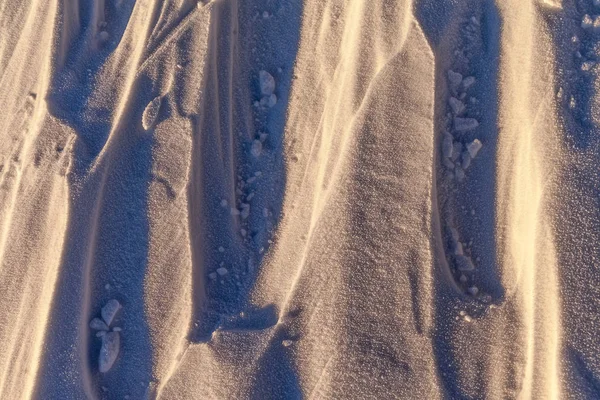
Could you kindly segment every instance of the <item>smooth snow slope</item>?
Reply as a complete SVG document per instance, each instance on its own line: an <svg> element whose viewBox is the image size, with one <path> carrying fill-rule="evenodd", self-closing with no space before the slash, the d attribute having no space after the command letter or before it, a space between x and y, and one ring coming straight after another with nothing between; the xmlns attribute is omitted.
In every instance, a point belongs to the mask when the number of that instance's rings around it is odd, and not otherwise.
<svg viewBox="0 0 600 400"><path fill-rule="evenodd" d="M600 33L593 23L600 10L593 0L211 0L33 0L26 2L0 0L0 369L0 398L81 399L322 399L591 399L600 397L599 309L600 257L598 66Z"/></svg>

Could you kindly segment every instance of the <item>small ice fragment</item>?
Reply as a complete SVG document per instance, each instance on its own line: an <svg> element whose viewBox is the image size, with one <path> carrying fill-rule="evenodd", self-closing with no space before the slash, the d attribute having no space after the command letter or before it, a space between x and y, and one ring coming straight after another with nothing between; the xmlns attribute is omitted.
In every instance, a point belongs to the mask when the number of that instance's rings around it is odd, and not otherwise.
<svg viewBox="0 0 600 400"><path fill-rule="evenodd" d="M119 327L116 327L112 329L114 330L113 331L115 332L119 332L123 329Z"/></svg>
<svg viewBox="0 0 600 400"><path fill-rule="evenodd" d="M105 286L105 290L110 290L111 287L110 284L107 283Z"/></svg>
<svg viewBox="0 0 600 400"><path fill-rule="evenodd" d="M600 7L600 0L593 0L593 2L594 6L599 7Z"/></svg>
<svg viewBox="0 0 600 400"><path fill-rule="evenodd" d="M288 339L289 340L283 340L282 342L283 346L288 347L292 345L293 343L293 341Z"/></svg>
<svg viewBox="0 0 600 400"><path fill-rule="evenodd" d="M472 86L475 82L476 81L475 77L471 76L464 78L464 80L462 82L463 87L465 90Z"/></svg>
<svg viewBox="0 0 600 400"><path fill-rule="evenodd" d="M444 137L442 144L442 152L444 157L447 158L452 158L453 152L453 138L451 134L445 132Z"/></svg>
<svg viewBox="0 0 600 400"><path fill-rule="evenodd" d="M225 251L224 247L220 246L218 249L219 252L222 253Z"/></svg>
<svg viewBox="0 0 600 400"><path fill-rule="evenodd" d="M466 315L463 317L466 322L472 322L472 318L468 315Z"/></svg>
<svg viewBox="0 0 600 400"><path fill-rule="evenodd" d="M467 278L464 274L461 274L460 278L459 276L459 281L464 284L465 283L466 283L468 279Z"/></svg>
<svg viewBox="0 0 600 400"><path fill-rule="evenodd" d="M266 133L260 133L259 138L260 142L263 142L264 143L268 137L268 134Z"/></svg>
<svg viewBox="0 0 600 400"><path fill-rule="evenodd" d="M479 20L474 16L472 16L470 20L471 20L471 21L474 25L479 26L480 24Z"/></svg>
<svg viewBox="0 0 600 400"><path fill-rule="evenodd" d="M454 70L449 70L448 73L448 78L450 85L451 88L456 89L461 84L462 80L463 79L462 74L452 71Z"/></svg>
<svg viewBox="0 0 600 400"><path fill-rule="evenodd" d="M448 158L443 158L442 163L446 168L450 169L450 170L455 168L455 164Z"/></svg>
<svg viewBox="0 0 600 400"><path fill-rule="evenodd" d="M595 63L596 62L590 61L589 60L584 62L583 62L581 66L581 70L584 71L589 71L594 67Z"/></svg>
<svg viewBox="0 0 600 400"><path fill-rule="evenodd" d="M249 217L250 211L250 205L246 203L244 203L242 204L241 217L242 219L246 219Z"/></svg>
<svg viewBox="0 0 600 400"><path fill-rule="evenodd" d="M252 142L251 149L251 154L255 157L259 157L262 151L263 145L262 147L262 142L259 140L255 140Z"/></svg>
<svg viewBox="0 0 600 400"><path fill-rule="evenodd" d="M108 41L109 37L109 33L106 31L101 31L99 34L99 36L100 40L104 42Z"/></svg>
<svg viewBox="0 0 600 400"><path fill-rule="evenodd" d="M470 258L466 256L462 255L458 255L455 257L456 261L457 269L460 271L472 271L476 268L475 267Z"/></svg>
<svg viewBox="0 0 600 400"><path fill-rule="evenodd" d="M586 29L591 29L593 26L593 19L587 14L586 13L583 17L581 24L581 28Z"/></svg>
<svg viewBox="0 0 600 400"><path fill-rule="evenodd" d="M470 131L477 128L479 124L477 120L473 118L467 118L455 117L454 120L454 128L459 132L465 132Z"/></svg>
<svg viewBox="0 0 600 400"><path fill-rule="evenodd" d="M456 166L455 169L455 176L458 181L461 182L464 180L465 176L464 170L459 166Z"/></svg>
<svg viewBox="0 0 600 400"><path fill-rule="evenodd" d="M222 199L220 203L221 207L227 207L228 203L229 202L225 199Z"/></svg>
<svg viewBox="0 0 600 400"><path fill-rule="evenodd" d="M95 318L90 321L89 325L91 329L99 331L103 330L106 331L109 329L106 323L100 319L99 318Z"/></svg>
<svg viewBox="0 0 600 400"><path fill-rule="evenodd" d="M477 138L467 145L467 150L473 160L476 157L479 151L482 147L482 143Z"/></svg>
<svg viewBox="0 0 600 400"><path fill-rule="evenodd" d="M268 71L261 70L259 73L259 78L261 94L264 96L269 96L274 93L275 87L275 81L272 75Z"/></svg>
<svg viewBox="0 0 600 400"><path fill-rule="evenodd" d="M260 171L256 171L254 174L255 177L260 177L262 174L262 172Z"/></svg>
<svg viewBox="0 0 600 400"><path fill-rule="evenodd" d="M221 267L217 269L216 272L219 276L223 276L227 274L228 272L227 268Z"/></svg>
<svg viewBox="0 0 600 400"><path fill-rule="evenodd" d="M275 94L271 94L268 98L267 106L270 108L274 107L276 105L277 101L277 97Z"/></svg>
<svg viewBox="0 0 600 400"><path fill-rule="evenodd" d="M247 234L247 233L246 229L242 229L244 228L240 229L240 233L244 238Z"/></svg>
<svg viewBox="0 0 600 400"><path fill-rule="evenodd" d="M100 331L96 333L96 337L104 337L102 336L106 335L107 331L101 330L103 331Z"/></svg>
<svg viewBox="0 0 600 400"><path fill-rule="evenodd" d="M476 296L479 291L479 289L475 286L471 286L473 287L468 288L468 291L471 295Z"/></svg>
<svg viewBox="0 0 600 400"><path fill-rule="evenodd" d="M269 215L269 210L267 208L263 208L263 217L267 218Z"/></svg>
<svg viewBox="0 0 600 400"><path fill-rule="evenodd" d="M452 110L455 115L460 115L464 112L466 108L463 102L458 99L454 97L450 97L449 101L448 102Z"/></svg>
<svg viewBox="0 0 600 400"><path fill-rule="evenodd" d="M109 327L111 323L116 315L122 307L119 302L115 299L110 299L106 304L101 310L101 314L102 318L106 323Z"/></svg>
<svg viewBox="0 0 600 400"><path fill-rule="evenodd" d="M456 162L461 154L462 152L463 147L462 143L458 142L454 142L453 146L453 150L451 160L454 162Z"/></svg>
<svg viewBox="0 0 600 400"><path fill-rule="evenodd" d="M264 19L265 19L269 18L269 14L268 11L264 11L262 15Z"/></svg>
<svg viewBox="0 0 600 400"><path fill-rule="evenodd" d="M160 95L148 103L146 107L143 112L142 119L142 123L144 130L148 130L152 128L156 121L161 105L162 99Z"/></svg>
<svg viewBox="0 0 600 400"><path fill-rule="evenodd" d="M99 359L99 371L102 373L108 372L113 365L119 353L120 341L120 336L119 332L110 332L102 336L102 345L100 350Z"/></svg>
<svg viewBox="0 0 600 400"><path fill-rule="evenodd" d="M461 165L463 170L467 170L470 165L472 159L469 152L468 151L464 151L462 154L462 161Z"/></svg>
<svg viewBox="0 0 600 400"><path fill-rule="evenodd" d="M215 280L217 278L217 274L214 272L210 273L208 275L211 280Z"/></svg>

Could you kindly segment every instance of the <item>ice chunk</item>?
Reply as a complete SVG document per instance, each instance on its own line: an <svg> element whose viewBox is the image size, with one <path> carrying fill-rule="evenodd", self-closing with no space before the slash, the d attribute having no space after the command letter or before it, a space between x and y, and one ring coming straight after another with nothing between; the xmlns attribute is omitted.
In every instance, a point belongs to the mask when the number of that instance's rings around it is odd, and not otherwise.
<svg viewBox="0 0 600 400"><path fill-rule="evenodd" d="M467 145L467 150L473 160L476 157L479 151L482 147L482 143L477 138Z"/></svg>
<svg viewBox="0 0 600 400"><path fill-rule="evenodd" d="M456 266L459 271L472 271L476 268L470 258L464 255L456 255L455 259L456 261Z"/></svg>
<svg viewBox="0 0 600 400"><path fill-rule="evenodd" d="M581 28L586 29L591 29L593 26L593 20L590 15L586 14L583 17L581 24Z"/></svg>
<svg viewBox="0 0 600 400"><path fill-rule="evenodd" d="M457 161L462 152L463 147L462 143L458 142L454 142L453 146L453 150L451 159L453 162Z"/></svg>
<svg viewBox="0 0 600 400"><path fill-rule="evenodd" d="M463 79L462 74L456 72L452 70L448 70L448 80L452 89L456 89L461 84L462 80Z"/></svg>
<svg viewBox="0 0 600 400"><path fill-rule="evenodd" d="M472 159L469 152L467 151L463 151L461 159L462 159L461 166L463 170L467 170L470 165Z"/></svg>
<svg viewBox="0 0 600 400"><path fill-rule="evenodd" d="M221 267L217 269L216 272L219 276L223 276L227 274L228 272L227 268Z"/></svg>
<svg viewBox="0 0 600 400"><path fill-rule="evenodd" d="M151 101L146 107L143 112L142 119L142 123L144 130L148 130L152 128L156 121L161 105L162 100L160 95Z"/></svg>
<svg viewBox="0 0 600 400"><path fill-rule="evenodd" d="M456 166L455 169L455 175L456 179L460 182L464 180L465 176L464 170L459 166Z"/></svg>
<svg viewBox="0 0 600 400"><path fill-rule="evenodd" d="M251 149L251 153L254 157L258 157L261 155L263 146L261 141L259 140L255 140L252 142Z"/></svg>
<svg viewBox="0 0 600 400"><path fill-rule="evenodd" d="M94 330L101 331L103 330L106 331L109 329L106 323L100 319L99 318L95 318L91 320L89 324L90 328Z"/></svg>
<svg viewBox="0 0 600 400"><path fill-rule="evenodd" d="M101 314L102 318L106 323L109 327L111 323L116 315L122 307L119 302L115 299L110 299L106 304L101 310Z"/></svg>
<svg viewBox="0 0 600 400"><path fill-rule="evenodd" d="M591 17L590 15L586 14L585 14L583 18L581 23L581 27L586 30L591 31L594 33L600 33L600 16Z"/></svg>
<svg viewBox="0 0 600 400"><path fill-rule="evenodd" d="M454 120L454 128L459 132L465 132L470 131L476 129L479 125L478 121L476 119L472 118L467 118L455 117Z"/></svg>
<svg viewBox="0 0 600 400"><path fill-rule="evenodd" d="M242 219L246 219L249 217L250 211L250 205L246 203L244 203L240 206L242 207L241 213L241 217Z"/></svg>
<svg viewBox="0 0 600 400"><path fill-rule="evenodd" d="M275 89L275 81L272 75L268 71L261 70L259 73L260 88L262 96L271 96Z"/></svg>
<svg viewBox="0 0 600 400"><path fill-rule="evenodd" d="M452 158L453 152L453 136L448 133L444 133L444 138L442 144L442 152L444 157L447 158Z"/></svg>
<svg viewBox="0 0 600 400"><path fill-rule="evenodd" d="M464 103L458 99L454 97L450 97L449 101L448 102L452 110L455 115L460 115L464 112L466 108Z"/></svg>
<svg viewBox="0 0 600 400"><path fill-rule="evenodd" d="M120 336L119 332L110 332L102 336L102 345L100 350L99 361L99 371L102 373L108 372L112 367L119 353L120 343Z"/></svg>
<svg viewBox="0 0 600 400"><path fill-rule="evenodd" d="M471 76L464 78L462 82L463 87L465 90L471 87L476 81L475 77Z"/></svg>

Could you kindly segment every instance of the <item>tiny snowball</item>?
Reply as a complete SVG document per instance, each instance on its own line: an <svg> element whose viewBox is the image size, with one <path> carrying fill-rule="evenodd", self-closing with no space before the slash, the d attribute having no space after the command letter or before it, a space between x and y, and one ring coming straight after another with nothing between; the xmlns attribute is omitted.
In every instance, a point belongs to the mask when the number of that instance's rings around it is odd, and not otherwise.
<svg viewBox="0 0 600 400"><path fill-rule="evenodd" d="M261 70L259 73L259 78L261 94L264 96L270 96L275 90L275 81L272 75L268 71Z"/></svg>
<svg viewBox="0 0 600 400"><path fill-rule="evenodd" d="M148 130L152 128L156 121L161 105L162 100L160 95L148 103L146 107L143 112L142 119L142 123L144 130Z"/></svg>
<svg viewBox="0 0 600 400"><path fill-rule="evenodd" d="M467 150L473 160L476 157L479 151L482 147L482 143L477 138L467 145Z"/></svg>
<svg viewBox="0 0 600 400"><path fill-rule="evenodd" d="M477 120L473 118L467 118L455 117L454 120L454 128L459 132L465 132L470 131L477 128L479 124Z"/></svg>
<svg viewBox="0 0 600 400"><path fill-rule="evenodd" d="M115 299L110 299L106 304L101 310L101 314L102 318L106 323L109 327L113 320L116 315L122 307L119 302Z"/></svg>
<svg viewBox="0 0 600 400"><path fill-rule="evenodd" d="M227 274L228 272L227 268L221 267L217 269L216 272L219 276L223 276Z"/></svg>
<svg viewBox="0 0 600 400"><path fill-rule="evenodd" d="M461 101L458 99L454 97L450 97L450 98L448 102L454 114L458 116L462 114L466 109L465 104Z"/></svg>
<svg viewBox="0 0 600 400"><path fill-rule="evenodd" d="M90 328L94 330L102 330L107 331L108 329L108 327L106 323L100 319L99 318L95 318L91 320L89 324Z"/></svg>
<svg viewBox="0 0 600 400"><path fill-rule="evenodd" d="M109 332L102 337L102 345L100 350L99 361L99 371L102 373L108 372L113 365L119 353L120 341L120 334L117 332Z"/></svg>
<svg viewBox="0 0 600 400"><path fill-rule="evenodd" d="M473 287L468 288L468 291L471 295L476 296L479 291L479 289L475 286L471 286Z"/></svg>
<svg viewBox="0 0 600 400"><path fill-rule="evenodd" d="M252 142L251 149L251 154L255 157L259 157L262 151L263 145L262 147L262 142L259 140L255 140Z"/></svg>

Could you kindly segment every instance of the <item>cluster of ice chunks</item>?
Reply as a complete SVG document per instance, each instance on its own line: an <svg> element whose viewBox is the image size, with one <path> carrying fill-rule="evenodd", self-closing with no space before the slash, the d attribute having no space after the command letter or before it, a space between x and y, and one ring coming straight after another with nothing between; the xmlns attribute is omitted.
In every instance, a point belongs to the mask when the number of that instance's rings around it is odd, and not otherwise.
<svg viewBox="0 0 600 400"><path fill-rule="evenodd" d="M466 284L469 281L465 274L475 270L475 266L470 256L464 253L464 249L457 230L453 227L449 227L449 247L454 265L457 271L460 273L459 280L462 284ZM467 290L471 295L475 296L480 292L476 286L470 286Z"/></svg>
<svg viewBox="0 0 600 400"><path fill-rule="evenodd" d="M261 107L270 108L276 105L277 101L277 97L274 93L276 85L274 77L268 72L262 69L259 73L259 82L261 93L261 99L259 103Z"/></svg>
<svg viewBox="0 0 600 400"><path fill-rule="evenodd" d="M112 367L118 356L120 348L120 333L121 329L117 327L110 331L110 326L116 316L122 307L120 303L114 299L110 299L101 310L101 319L97 317L91 320L89 324L90 328L97 331L96 336L102 339L102 344L99 356L99 371L102 373L108 372Z"/></svg>
<svg viewBox="0 0 600 400"><path fill-rule="evenodd" d="M466 95L466 90L470 88L475 82L475 78L471 76L465 77L461 74L452 70L448 70L448 82L451 93L452 94L448 101L448 105L451 111L453 132L462 133L471 131L475 129L480 125L476 119L463 116L467 109L467 107L464 102ZM465 145L455 139L451 132L445 131L442 143L443 164L447 168L454 171L454 175L458 181L462 181L465 176L465 170L470 167L471 162L476 156L483 144L477 139Z"/></svg>
<svg viewBox="0 0 600 400"><path fill-rule="evenodd" d="M590 14L585 14L582 19L581 26L583 29L587 31L595 34L600 33L600 15L592 16L588 15Z"/></svg>

